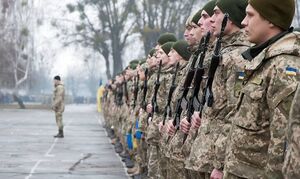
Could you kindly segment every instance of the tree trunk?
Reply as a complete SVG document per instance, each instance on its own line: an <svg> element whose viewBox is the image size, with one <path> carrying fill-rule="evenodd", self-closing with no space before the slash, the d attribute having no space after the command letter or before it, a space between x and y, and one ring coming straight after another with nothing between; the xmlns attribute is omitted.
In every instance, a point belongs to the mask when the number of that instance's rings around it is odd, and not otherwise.
<svg viewBox="0 0 300 179"><path fill-rule="evenodd" d="M16 101L17 102L21 110L22 109L26 109L26 108L22 100L18 95L17 92L15 92L12 94L14 101Z"/></svg>

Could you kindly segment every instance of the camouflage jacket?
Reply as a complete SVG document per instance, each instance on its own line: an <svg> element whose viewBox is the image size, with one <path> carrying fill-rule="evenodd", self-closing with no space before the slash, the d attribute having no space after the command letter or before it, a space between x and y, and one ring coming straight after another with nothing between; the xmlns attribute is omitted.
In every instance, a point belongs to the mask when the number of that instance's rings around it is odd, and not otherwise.
<svg viewBox="0 0 300 179"><path fill-rule="evenodd" d="M153 122L150 122L148 127L147 130L147 136L146 140L148 144L157 145L159 141L160 135L158 127L159 122L162 120L162 115L164 107L166 101L165 99L167 95L168 91L169 88L171 84L171 80L173 71L173 67L169 68L163 68L161 72L159 82L160 80L160 85L158 90L157 97L158 113L154 113L154 115L152 121ZM154 75L153 75L155 80L156 80L157 74L156 74ZM154 94L154 89L152 92L152 99Z"/></svg>
<svg viewBox="0 0 300 179"><path fill-rule="evenodd" d="M65 108L64 102L65 92L64 85L60 82L59 84L55 85L55 88L53 92L53 98L52 107L55 112L64 112L64 108Z"/></svg>
<svg viewBox="0 0 300 179"><path fill-rule="evenodd" d="M178 89L179 82L186 76L184 76L185 69L188 63L187 61L181 61L180 64L177 74L177 78L175 80L176 87L174 92L173 93L171 100L171 110L172 115L174 115L174 111L175 107L174 104L174 99L176 99L176 89ZM167 140L169 136L168 134L164 133L163 132L160 143L160 148L162 152L163 152L166 157L169 157L168 149L168 145ZM169 119L170 120L168 116L166 119L166 123ZM164 105L166 106L167 102L167 100L166 100ZM172 79L174 74L173 73L171 78ZM168 91L169 93L169 88Z"/></svg>
<svg viewBox="0 0 300 179"><path fill-rule="evenodd" d="M300 33L292 32L285 35L275 42L262 50L245 68L245 76L240 97L236 106L233 117L230 119L232 123L228 140L228 144L225 165L225 170L238 176L248 178L283 178L281 170L284 158L285 142L285 135L288 120L287 120L290 107L299 79L299 75L294 74L294 69L298 70L300 67Z"/></svg>
<svg viewBox="0 0 300 179"><path fill-rule="evenodd" d="M196 171L205 172L211 172L213 169L213 164L216 154L214 150L215 148L215 143L224 124L224 119L226 115L231 109L233 105L229 105L238 99L238 98L233 95L237 81L237 76L236 75L245 63L240 54L248 48L250 44L245 40L245 36L243 31L239 31L231 35L224 37L222 41L221 60L215 74L212 88L214 95L214 102L212 107L205 107L202 118L202 122L201 126L198 130L198 134L193 144L192 145L190 155L186 161L186 168Z"/></svg>
<svg viewBox="0 0 300 179"><path fill-rule="evenodd" d="M285 157L284 165L283 170L285 177L285 178L289 179L300 178L300 141L300 110L299 112L300 106L300 84L298 84L298 89L295 95L292 105L289 118L289 121L287 133L287 138L288 146L287 153Z"/></svg>

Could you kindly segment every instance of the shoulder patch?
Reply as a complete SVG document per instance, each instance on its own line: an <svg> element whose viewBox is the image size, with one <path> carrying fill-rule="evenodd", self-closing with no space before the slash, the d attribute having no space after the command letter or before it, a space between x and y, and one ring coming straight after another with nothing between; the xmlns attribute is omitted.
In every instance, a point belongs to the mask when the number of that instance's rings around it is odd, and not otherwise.
<svg viewBox="0 0 300 179"><path fill-rule="evenodd" d="M285 72L286 75L291 76L297 76L295 75L299 74L299 70L296 68L292 68L294 67L287 66Z"/></svg>

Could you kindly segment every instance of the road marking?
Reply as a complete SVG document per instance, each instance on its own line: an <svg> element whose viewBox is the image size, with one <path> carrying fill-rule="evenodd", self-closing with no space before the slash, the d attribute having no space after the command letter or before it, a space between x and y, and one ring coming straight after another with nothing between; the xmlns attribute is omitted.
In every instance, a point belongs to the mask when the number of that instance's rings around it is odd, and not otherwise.
<svg viewBox="0 0 300 179"><path fill-rule="evenodd" d="M25 179L30 179L33 175L35 172L35 171L39 165L42 161L43 160L38 160L31 170L28 176L25 177ZM47 157L53 157L56 156L52 154L52 155L50 154L56 144L58 140L58 138L55 138L55 139L52 145L51 146L45 154L44 156ZM67 126L63 128L66 129L73 120L73 119L67 123L66 125Z"/></svg>
<svg viewBox="0 0 300 179"><path fill-rule="evenodd" d="M43 160L39 160L39 162L38 160L32 169L31 168L30 174L26 177L24 178L26 179L30 179L35 172L35 171L38 166L42 161Z"/></svg>
<svg viewBox="0 0 300 179"><path fill-rule="evenodd" d="M55 138L54 142L53 143L47 152L46 151L45 157L53 157L56 156L52 154L51 156L50 154L57 142L58 138Z"/></svg>

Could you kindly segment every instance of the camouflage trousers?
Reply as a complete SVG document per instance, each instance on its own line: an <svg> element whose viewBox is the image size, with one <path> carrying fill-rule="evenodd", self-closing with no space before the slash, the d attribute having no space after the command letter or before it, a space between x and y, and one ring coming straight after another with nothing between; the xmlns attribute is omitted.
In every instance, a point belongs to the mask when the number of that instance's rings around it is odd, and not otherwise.
<svg viewBox="0 0 300 179"><path fill-rule="evenodd" d="M188 176L187 170L186 170L184 166L185 166L183 161L173 160L175 159L169 159L168 172L167 171L168 176L167 174L167 179L191 179Z"/></svg>
<svg viewBox="0 0 300 179"><path fill-rule="evenodd" d="M136 160L138 164L141 168L146 168L147 166L147 145L144 139L140 139L142 140L138 140L137 143L138 147L137 145L137 151Z"/></svg>
<svg viewBox="0 0 300 179"><path fill-rule="evenodd" d="M198 172L199 171L189 170L187 171L188 175L187 173L188 177L186 178L191 179L210 179L210 173Z"/></svg>
<svg viewBox="0 0 300 179"><path fill-rule="evenodd" d="M167 178L168 174L169 162L169 158L168 158L162 153L160 153L159 164L159 171L161 179L167 179L168 177Z"/></svg>
<svg viewBox="0 0 300 179"><path fill-rule="evenodd" d="M63 130L63 121L62 114L64 113L60 112L55 112L56 123L58 127L59 130Z"/></svg>
<svg viewBox="0 0 300 179"><path fill-rule="evenodd" d="M159 150L158 146L152 145L151 144L148 148L148 178L151 179L159 179L161 178L159 172Z"/></svg>

